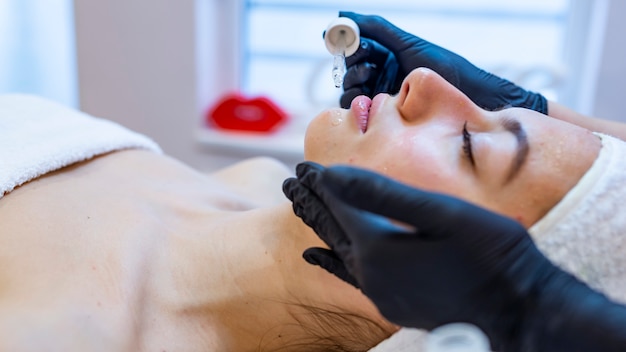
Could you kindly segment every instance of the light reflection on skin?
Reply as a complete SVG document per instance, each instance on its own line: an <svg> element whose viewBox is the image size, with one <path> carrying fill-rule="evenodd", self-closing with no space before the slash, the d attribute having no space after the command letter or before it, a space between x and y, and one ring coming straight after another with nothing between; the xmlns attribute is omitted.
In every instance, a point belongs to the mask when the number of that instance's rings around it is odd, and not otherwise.
<svg viewBox="0 0 626 352"><path fill-rule="evenodd" d="M326 165L337 164L349 164L374 170L413 186L454 195L516 219L528 228L538 220L564 196L591 166L601 147L600 139L587 130L527 109L513 108L496 111L486 111L477 106L461 92L433 71L420 67L407 76L398 94L394 96L382 95L375 97L370 112L365 134L358 124L358 110L329 109L316 116L309 125L305 139L305 159ZM463 128L465 124L471 139L472 162L464 150ZM342 117L344 123L332 125L338 114Z"/></svg>

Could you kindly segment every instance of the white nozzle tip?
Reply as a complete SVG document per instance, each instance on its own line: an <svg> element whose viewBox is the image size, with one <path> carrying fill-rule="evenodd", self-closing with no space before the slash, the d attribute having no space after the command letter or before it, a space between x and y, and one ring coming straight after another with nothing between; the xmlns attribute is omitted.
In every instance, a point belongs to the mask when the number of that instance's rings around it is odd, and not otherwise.
<svg viewBox="0 0 626 352"><path fill-rule="evenodd" d="M345 57L350 56L356 52L360 43L360 31L358 25L351 19L344 17L336 17L328 26L325 32L324 38L326 47L331 54L336 55L341 49L340 38L344 35L345 43Z"/></svg>

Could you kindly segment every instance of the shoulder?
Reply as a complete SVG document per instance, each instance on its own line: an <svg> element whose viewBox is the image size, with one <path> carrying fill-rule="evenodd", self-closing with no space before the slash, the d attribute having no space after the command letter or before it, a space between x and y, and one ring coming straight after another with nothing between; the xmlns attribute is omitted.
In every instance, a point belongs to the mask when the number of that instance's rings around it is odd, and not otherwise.
<svg viewBox="0 0 626 352"><path fill-rule="evenodd" d="M287 166L287 165L275 158L264 156L260 156L243 160L210 174L214 176L218 176L232 174L237 174L250 171L261 171L279 174L281 174L286 177L292 176L292 171Z"/></svg>
<svg viewBox="0 0 626 352"><path fill-rule="evenodd" d="M287 200L282 192L282 183L287 178L293 176L293 173L286 164L274 158L268 157L255 157L238 162L228 167L212 173L209 176L220 181L236 190L240 194L255 199L259 205L268 205Z"/></svg>
<svg viewBox="0 0 626 352"><path fill-rule="evenodd" d="M274 158L262 156L246 159L214 172L210 174L210 176L226 180L239 179L245 178L250 180L255 179L259 181L276 178L286 178L292 176L293 172L282 162Z"/></svg>

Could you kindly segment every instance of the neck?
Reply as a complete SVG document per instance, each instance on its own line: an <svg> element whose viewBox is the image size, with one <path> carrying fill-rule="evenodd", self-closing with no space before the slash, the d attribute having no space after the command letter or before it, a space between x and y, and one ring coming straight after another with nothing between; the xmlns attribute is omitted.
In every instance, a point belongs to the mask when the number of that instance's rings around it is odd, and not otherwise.
<svg viewBox="0 0 626 352"><path fill-rule="evenodd" d="M320 313L328 321L331 310L342 316L347 312L365 317L384 324L374 307L361 292L321 269L307 264L300 255L309 246L325 246L314 233L293 214L290 203L285 202L281 205L244 212L221 213L216 217L203 217L205 235L185 239L182 243L176 245L176 254L168 267L176 269L177 273L171 272L168 292L172 292L171 300L167 304L173 317L183 323L196 334L201 330L207 346L211 346L213 350L257 351L306 342L311 329L319 329L310 336L318 340L321 333L328 333L328 327L322 326L313 313ZM374 331L373 325L367 328L370 335L386 336L390 330ZM219 218L219 227L214 223Z"/></svg>

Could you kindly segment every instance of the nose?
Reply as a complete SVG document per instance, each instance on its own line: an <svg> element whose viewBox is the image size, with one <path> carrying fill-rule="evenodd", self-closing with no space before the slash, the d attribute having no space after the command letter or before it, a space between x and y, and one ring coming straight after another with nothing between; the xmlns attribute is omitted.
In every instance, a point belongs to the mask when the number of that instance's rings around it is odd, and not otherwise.
<svg viewBox="0 0 626 352"><path fill-rule="evenodd" d="M463 109L465 113L478 108L473 102L459 90L434 71L423 67L414 70L405 78L398 93L397 104L397 108L403 119L409 122L420 122L430 118L446 116L449 117L458 117ZM454 111L459 113L449 114Z"/></svg>

